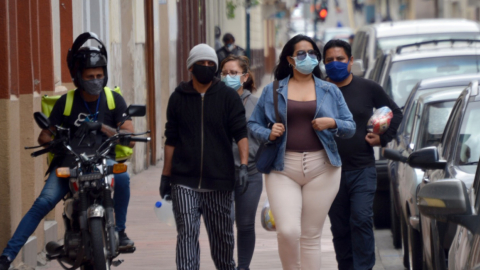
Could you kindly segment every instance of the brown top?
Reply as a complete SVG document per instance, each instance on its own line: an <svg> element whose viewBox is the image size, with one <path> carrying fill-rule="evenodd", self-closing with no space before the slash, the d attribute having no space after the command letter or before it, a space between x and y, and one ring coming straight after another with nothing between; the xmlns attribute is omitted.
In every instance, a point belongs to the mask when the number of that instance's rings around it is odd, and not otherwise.
<svg viewBox="0 0 480 270"><path fill-rule="evenodd" d="M289 99L287 103L287 137L286 150L298 152L312 152L324 149L324 148L311 123L315 116L316 108L316 100L308 101L297 101Z"/></svg>

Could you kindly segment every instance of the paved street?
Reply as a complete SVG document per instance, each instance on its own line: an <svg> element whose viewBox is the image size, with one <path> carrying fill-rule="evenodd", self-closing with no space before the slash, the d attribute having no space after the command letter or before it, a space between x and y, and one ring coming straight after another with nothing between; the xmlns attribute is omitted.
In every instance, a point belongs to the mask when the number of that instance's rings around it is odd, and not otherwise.
<svg viewBox="0 0 480 270"><path fill-rule="evenodd" d="M160 269L171 270L175 269L175 254L176 232L174 228L160 222L156 217L153 210L155 202L159 199L158 190L161 167L157 166L149 169L131 178L131 198L128 215L127 226L127 233L135 242L138 250L133 254L122 255L118 258L126 261L117 269L128 269L143 270ZM267 232L262 228L258 218L256 225L257 239L255 252L250 269L262 270L281 269L280 261L278 256L276 236L274 232ZM377 243L377 264L373 269L378 270L402 270L401 263L400 250L393 249L389 230L376 231ZM323 270L337 270L329 223L327 219L323 232L321 243ZM211 259L206 232L202 224L202 229L200 237L201 251L201 269L215 269ZM38 269L61 270L57 262L51 262L46 266ZM264 190L257 214L259 216L266 194Z"/></svg>

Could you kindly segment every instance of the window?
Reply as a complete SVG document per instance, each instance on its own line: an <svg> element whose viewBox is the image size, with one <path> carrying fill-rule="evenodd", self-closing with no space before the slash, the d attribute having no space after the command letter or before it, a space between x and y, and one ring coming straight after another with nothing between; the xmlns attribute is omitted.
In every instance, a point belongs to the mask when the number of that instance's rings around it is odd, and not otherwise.
<svg viewBox="0 0 480 270"><path fill-rule="evenodd" d="M480 102L472 102L468 104L460 130L458 137L458 144L456 148L456 156L457 160L456 164L460 165L464 165L477 164L479 160L480 156L480 126L478 123L478 117L480 114Z"/></svg>
<svg viewBox="0 0 480 270"><path fill-rule="evenodd" d="M459 100L454 106L448 120L444 130L444 132L441 139L441 144L443 148L442 155L445 156L449 147L448 142L451 138L456 121L454 120L458 120L459 114L461 113L461 109L463 105L463 100Z"/></svg>
<svg viewBox="0 0 480 270"><path fill-rule="evenodd" d="M411 109L407 119L408 120L407 123L405 130L405 134L407 135L411 135L412 133L414 121L417 109L417 101L414 101L414 104L412 105L412 109Z"/></svg>
<svg viewBox="0 0 480 270"><path fill-rule="evenodd" d="M419 137L418 144L418 148L422 148L430 146L437 146L440 142L445 126L455 101L441 101L443 102L431 103L426 105L424 109L422 114L422 118L420 124L422 130Z"/></svg>
<svg viewBox="0 0 480 270"><path fill-rule="evenodd" d="M369 45L369 35L367 34L366 33L365 38L366 42L364 42L363 55L362 60L363 58L364 69L366 70L368 69L369 61L369 54L370 56L369 48L368 43Z"/></svg>
<svg viewBox="0 0 480 270"><path fill-rule="evenodd" d="M365 33L366 32L358 32L355 37L353 47L352 45L353 50L352 54L355 60L356 59L361 59L362 57L362 50L365 45L364 46L365 39L364 41Z"/></svg>
<svg viewBox="0 0 480 270"><path fill-rule="evenodd" d="M418 59L394 62L391 67L389 73L390 77L388 78L391 80L385 89L399 107L403 107L412 89L418 81L428 78L439 77L450 75L456 75L480 72L480 65L477 55L463 56L455 56L441 57Z"/></svg>

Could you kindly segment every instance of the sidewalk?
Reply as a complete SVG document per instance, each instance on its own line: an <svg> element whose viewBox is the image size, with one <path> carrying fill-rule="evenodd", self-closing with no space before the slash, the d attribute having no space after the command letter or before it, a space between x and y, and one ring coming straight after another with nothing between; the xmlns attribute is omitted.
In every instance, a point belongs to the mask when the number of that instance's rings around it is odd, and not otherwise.
<svg viewBox="0 0 480 270"><path fill-rule="evenodd" d="M135 253L122 255L118 258L125 260L118 269L150 270L155 269L176 270L175 257L176 229L158 221L153 210L155 202L160 200L158 188L162 168L161 164L132 177L131 182L131 196L127 221L127 234L134 241L137 248ZM263 229L260 223L260 212L266 197L266 193L264 188L258 208L256 222L256 247L250 269L261 270L282 269L278 253L276 232L269 232ZM402 269L399 265L401 251L393 249L389 230L375 231L376 241L376 264L373 270L392 270ZM329 221L328 217L323 229L321 244L322 256L322 270L332 270L337 269ZM208 270L215 268L211 259L207 235L202 221L200 237L201 255L201 269ZM265 86L273 80L272 74L266 74L258 84L258 91L255 95L259 96ZM53 261L46 266L36 269L49 270L63 270L57 262Z"/></svg>
<svg viewBox="0 0 480 270"><path fill-rule="evenodd" d="M157 220L153 210L155 202L160 199L158 190L161 171L161 166L156 166L132 177L131 182L131 196L127 221L127 232L130 238L134 240L137 248L136 253L122 255L118 258L126 260L117 269L149 270L156 269L176 270L175 259L176 231L174 227L170 227ZM259 217L266 195L264 190L261 198L257 214L256 227L257 236L255 253L250 268L258 270L282 269L278 254L276 234L265 230L261 226ZM329 221L324 226L321 244L322 252L322 270L336 270L336 264ZM211 259L207 235L202 221L200 237L201 253L201 269L215 269ZM62 269L57 262L53 261L40 269L58 270Z"/></svg>

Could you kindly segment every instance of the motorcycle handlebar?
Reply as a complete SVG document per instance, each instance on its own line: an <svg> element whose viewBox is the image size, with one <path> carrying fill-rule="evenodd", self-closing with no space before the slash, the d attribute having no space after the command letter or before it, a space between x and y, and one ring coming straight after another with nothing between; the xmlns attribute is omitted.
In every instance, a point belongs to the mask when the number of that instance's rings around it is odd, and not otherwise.
<svg viewBox="0 0 480 270"><path fill-rule="evenodd" d="M47 148L31 153L32 158L33 157L36 157L40 155L42 155L51 151L51 147L47 147Z"/></svg>
<svg viewBox="0 0 480 270"><path fill-rule="evenodd" d="M139 142L145 142L145 143L150 141L152 139L149 137L132 137L131 136L130 141Z"/></svg>

